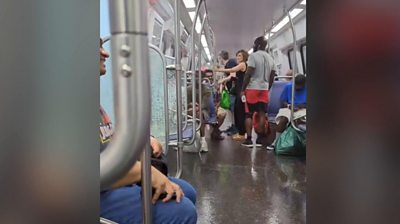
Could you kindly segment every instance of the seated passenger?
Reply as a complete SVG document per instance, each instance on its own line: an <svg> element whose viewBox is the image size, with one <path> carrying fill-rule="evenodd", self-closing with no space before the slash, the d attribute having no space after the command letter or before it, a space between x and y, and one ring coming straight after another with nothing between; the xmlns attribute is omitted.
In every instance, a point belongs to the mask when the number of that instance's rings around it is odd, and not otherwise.
<svg viewBox="0 0 400 224"><path fill-rule="evenodd" d="M276 132L276 136L274 141L269 147L268 145L266 149L273 150L277 140L281 134L291 122L291 115L292 93L292 83L288 83L285 87L284 91L282 92L281 99L281 108L278 113L276 117L276 125L277 123ZM293 118L296 122L300 120L300 118L304 118L306 115L306 101L307 97L306 84L306 78L303 74L299 74L295 76L295 86L294 109L294 114Z"/></svg>
<svg viewBox="0 0 400 224"><path fill-rule="evenodd" d="M202 116L203 121L200 125L201 147L200 152L208 152L208 145L205 138L205 128L206 124L210 124L214 127L211 136L211 140L217 140L221 138L219 128L215 128L218 126L219 120L223 120L225 117L223 113L222 115L220 110L216 111L216 106L214 102L214 95L211 88L210 88L203 83L202 86L202 101L200 105L195 101L196 107L196 117L198 118ZM192 106L192 84L187 89L187 98L189 102L189 108L193 107ZM198 100L198 91L196 87L196 100ZM196 77L195 81L195 85L198 86L198 80ZM188 109L190 116L192 113L192 109Z"/></svg>
<svg viewBox="0 0 400 224"><path fill-rule="evenodd" d="M293 70L289 69L286 74L287 75L284 75L288 77L284 79L287 81L291 81L293 77Z"/></svg>
<svg viewBox="0 0 400 224"><path fill-rule="evenodd" d="M213 114L210 113L211 118L216 116L217 120L214 123L212 119L209 123L213 126L213 130L211 134L211 139L214 140L221 140L225 139L221 136L220 126L224 123L227 113L227 110L226 110L221 107L220 106L219 101L217 95L214 95L212 86L207 86L207 91L210 91L211 93L209 96L209 107L210 107L209 111L215 113ZM213 71L211 70L205 70L204 73L205 76L213 76ZM216 115L215 112L215 108L217 108Z"/></svg>
<svg viewBox="0 0 400 224"><path fill-rule="evenodd" d="M196 198L196 193L192 186L183 180L167 177L153 167L151 167L151 184L155 192L152 198L153 206L152 211L153 223L188 223L193 224L197 222L197 215L195 206ZM141 188L135 183L140 183L141 179L141 166L140 162L136 162L126 175L112 185L111 188L100 193L100 216L120 224L125 224L142 223L142 209ZM100 124L100 150L102 151L112 139L113 131L111 121L104 110L100 108L101 121ZM102 46L103 42L100 38L100 76L106 73L105 61L109 56ZM156 140L152 138L151 143L153 150L153 154L160 155L162 150ZM163 200L159 200L160 195L166 191L167 195ZM176 195L176 201L171 200L174 194Z"/></svg>

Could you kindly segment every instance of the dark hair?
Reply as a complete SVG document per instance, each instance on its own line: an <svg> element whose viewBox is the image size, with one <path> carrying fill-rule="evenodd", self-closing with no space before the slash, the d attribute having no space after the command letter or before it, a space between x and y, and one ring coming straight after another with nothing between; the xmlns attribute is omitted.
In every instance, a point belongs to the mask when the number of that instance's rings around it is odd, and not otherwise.
<svg viewBox="0 0 400 224"><path fill-rule="evenodd" d="M246 62L248 60L248 56L249 56L247 51L246 51L242 49L243 50L239 50L236 54L237 56L240 52L242 54L244 62Z"/></svg>
<svg viewBox="0 0 400 224"><path fill-rule="evenodd" d="M263 36L259 36L261 37L256 38L254 42L254 44L253 51L256 52L258 50L265 50L268 42L267 41L265 37Z"/></svg>
<svg viewBox="0 0 400 224"><path fill-rule="evenodd" d="M220 57L224 60L228 60L229 58L229 53L226 51L222 50L219 54Z"/></svg>
<svg viewBox="0 0 400 224"><path fill-rule="evenodd" d="M305 75L301 74L297 74L295 77L295 85L305 85L306 83L306 79Z"/></svg>

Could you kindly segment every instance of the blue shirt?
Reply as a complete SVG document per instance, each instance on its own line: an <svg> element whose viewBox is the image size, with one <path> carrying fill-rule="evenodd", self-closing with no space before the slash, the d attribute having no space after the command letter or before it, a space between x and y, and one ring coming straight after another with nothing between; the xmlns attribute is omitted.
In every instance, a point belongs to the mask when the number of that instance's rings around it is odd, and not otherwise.
<svg viewBox="0 0 400 224"><path fill-rule="evenodd" d="M306 104L307 96L306 86L301 90L295 90L295 94L294 103L295 106L302 104ZM286 85L282 93L281 98L280 97L281 102L286 102L289 104L291 104L292 92L292 83L290 83Z"/></svg>

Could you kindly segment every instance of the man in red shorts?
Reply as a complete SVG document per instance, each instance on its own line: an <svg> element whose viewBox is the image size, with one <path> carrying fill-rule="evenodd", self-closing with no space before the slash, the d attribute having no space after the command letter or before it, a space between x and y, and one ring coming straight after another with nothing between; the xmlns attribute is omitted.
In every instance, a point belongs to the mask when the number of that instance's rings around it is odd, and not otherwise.
<svg viewBox="0 0 400 224"><path fill-rule="evenodd" d="M264 36L262 36L255 39L253 48L253 52L249 57L247 63L248 67L244 78L244 82L242 88L242 99L245 95L246 104L245 102L246 118L245 127L246 125L247 139L241 144L247 147L253 147L252 137L253 115L256 111L258 116L256 116L258 127L265 127L266 108L269 101L268 94L269 87L272 86L273 78L275 75L275 66L273 58L266 52L267 41ZM261 147L261 136L257 137L256 144Z"/></svg>

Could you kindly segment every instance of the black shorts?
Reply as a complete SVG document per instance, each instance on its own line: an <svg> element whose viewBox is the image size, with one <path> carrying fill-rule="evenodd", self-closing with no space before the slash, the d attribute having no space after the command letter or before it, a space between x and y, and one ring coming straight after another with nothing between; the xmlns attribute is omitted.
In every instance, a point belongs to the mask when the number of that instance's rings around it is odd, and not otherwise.
<svg viewBox="0 0 400 224"><path fill-rule="evenodd" d="M266 111L268 104L269 103L260 102L256 102L258 103L252 104L246 103L246 117L248 118L252 118L255 111L256 112L266 112Z"/></svg>

